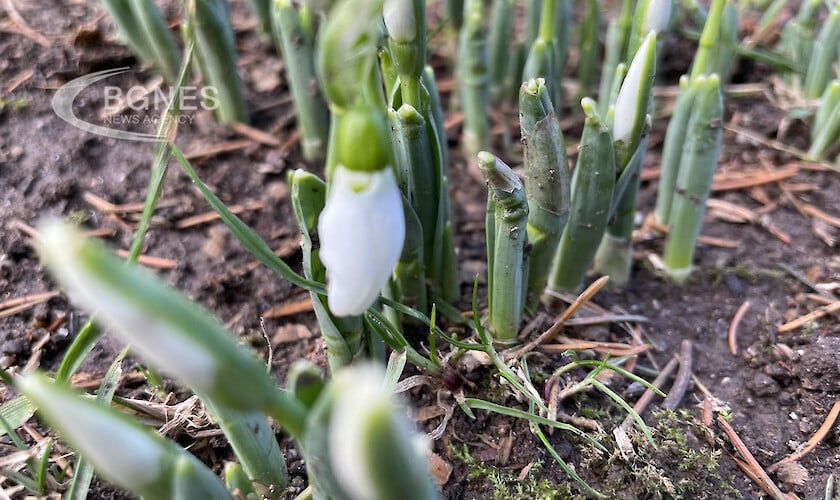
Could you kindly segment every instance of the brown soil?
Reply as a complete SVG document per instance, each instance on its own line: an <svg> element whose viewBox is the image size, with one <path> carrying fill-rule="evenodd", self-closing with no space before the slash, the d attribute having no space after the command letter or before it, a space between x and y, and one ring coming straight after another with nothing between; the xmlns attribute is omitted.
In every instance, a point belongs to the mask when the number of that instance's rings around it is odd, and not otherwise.
<svg viewBox="0 0 840 500"><path fill-rule="evenodd" d="M831 315L790 333L776 333L779 325L821 306L805 295L814 291L778 267L783 263L817 283L840 282L840 258L831 245L838 229L796 210L806 203L836 215L840 202L840 176L826 169L809 168L792 157L731 129L748 130L763 142L785 133L784 143L801 149L806 145L807 125L792 121L759 92L729 100L721 170L725 174L765 167L769 173L800 165L794 177L757 188L720 191L713 196L762 213L754 224L737 224L709 215L702 234L733 242L734 248L703 245L697 250L698 270L686 286L677 287L657 275L647 256L661 252L662 238L640 230L633 280L626 290L601 291L593 302L608 309L646 316L640 330L654 347L638 365L663 367L687 338L693 345L693 373L731 417L732 427L764 468L788 455L817 431L840 394L840 323ZM13 0L32 33L6 13L0 35L0 87L3 91L0 119L0 301L54 290L18 221L30 225L47 216L65 215L83 223L85 228L112 230L107 239L114 247L128 248L136 214L109 215L84 199L88 192L115 204L143 202L152 154L152 145L105 138L83 132L56 118L49 103L55 89L69 80L94 71L136 64L129 52L114 41L100 7L77 0L43 5ZM703 425L698 403L708 397L692 383L678 412L645 412L659 448L653 449L638 432L629 433L636 455L621 456L611 433L626 413L594 392L567 400L565 412L598 420L607 454L557 431L549 438L557 450L594 487L615 498L757 498L764 494L735 464L731 442L717 425ZM296 229L288 200L285 172L305 166L292 137L291 108L280 64L268 42L257 38L244 6L237 2L233 13L254 127L268 132L286 147L251 142L233 151L217 153L212 148L246 138L238 132L215 124L207 113L192 113L179 132L178 144L195 159L203 180L228 204L263 203L240 216L291 263L297 263ZM260 320L271 310L307 297L254 261L217 220L181 229L178 222L211 209L173 162L144 254L174 261L174 268L159 271L163 278L205 306L264 357L267 353ZM435 444L437 454L455 469L442 489L445 498L565 498L578 491L522 421L481 412L471 421L457 407L445 433ZM0 320L0 362L3 368L24 366L38 350L41 369L54 370L71 339L85 319L60 295L32 308ZM469 296L473 276L484 273L483 248L484 187L462 157L456 157L452 167L453 202L458 230L464 298ZM273 367L281 382L291 361L303 357L323 365L323 348L310 312L265 319L264 326L274 347ZM450 404L453 378L470 396L518 406L487 368L460 365L454 366L446 378L409 391L414 406L431 408L440 400ZM819 445L799 462L809 477L799 484L788 474L770 474L776 485L803 498L821 498L830 474L840 471L840 429L836 424ZM218 470L230 453L219 438L181 435L177 439ZM106 369L119 347L106 336L79 371L95 379ZM630 342L619 326L567 329L569 337ZM291 498L305 486L304 466L291 441L281 437L292 475ZM738 327L738 355L730 354L726 335L736 310L747 300L752 304ZM145 399L159 398L159 393L140 379L124 383L118 394ZM126 88L151 82L153 73L137 69L108 82ZM657 166L665 120L655 121L647 172ZM563 361L559 355L540 355L531 360L533 373L548 374ZM96 88L79 98L76 110L85 119L96 119ZM684 54L666 54L667 78L684 72ZM655 198L655 181L644 183L639 211L649 213ZM125 498L106 484L96 482L90 498ZM610 386L632 402L639 396L625 380L612 380ZM536 332L548 326L560 310L557 305L534 322ZM767 86L767 78L743 70L735 80ZM64 319L39 351L35 346L60 317ZM441 422L439 414L421 423L430 431ZM179 401L187 394L170 384ZM4 387L3 400L14 395Z"/></svg>

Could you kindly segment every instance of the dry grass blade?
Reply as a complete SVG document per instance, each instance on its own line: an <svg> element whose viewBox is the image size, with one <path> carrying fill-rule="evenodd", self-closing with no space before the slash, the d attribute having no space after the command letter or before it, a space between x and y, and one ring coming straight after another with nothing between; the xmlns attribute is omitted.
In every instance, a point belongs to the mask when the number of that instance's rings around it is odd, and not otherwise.
<svg viewBox="0 0 840 500"><path fill-rule="evenodd" d="M542 352L560 353L571 350L572 351L592 350L596 352L613 356L627 356L639 354L648 350L649 346L644 344L636 346L613 342L606 342L579 340L568 339L570 340L560 343L544 344L539 347Z"/></svg>
<svg viewBox="0 0 840 500"><path fill-rule="evenodd" d="M172 269L177 267L177 261L166 258L143 255L137 257L137 263L149 267L160 269ZM119 248L115 253L122 258L128 258L129 252Z"/></svg>
<svg viewBox="0 0 840 500"><path fill-rule="evenodd" d="M791 321L779 326L777 331L780 333L787 333L803 326L810 322L830 314L840 311L840 301L835 301L831 303Z"/></svg>
<svg viewBox="0 0 840 500"><path fill-rule="evenodd" d="M718 424L724 431L737 452L743 457L743 461L736 459L736 462L752 480L774 500L790 500L790 498L777 487L746 446L729 423L722 416L718 416L716 420Z"/></svg>
<svg viewBox="0 0 840 500"><path fill-rule="evenodd" d="M728 344L730 352L734 356L738 354L737 341L737 333L740 323L751 304L749 300L746 300L737 310L733 318L728 331Z"/></svg>
<svg viewBox="0 0 840 500"><path fill-rule="evenodd" d="M748 175L728 176L723 175L717 176L712 185L712 191L722 191L737 190L767 184L773 183L790 178L797 174L800 169L796 166L791 166L786 168L767 173L763 171Z"/></svg>
<svg viewBox="0 0 840 500"><path fill-rule="evenodd" d="M606 285L609 280L609 276L603 276L594 282L571 303L561 314L552 326L544 333L518 350L504 357L507 360L517 359L529 352L539 345L549 342L557 336L565 325L565 321L570 318L599 291Z"/></svg>
<svg viewBox="0 0 840 500"><path fill-rule="evenodd" d="M791 454L779 461L773 464L767 468L768 472L773 472L786 463L797 461L809 453L828 435L832 428L840 413L840 398L835 402L826 419L814 435L809 439L805 445Z"/></svg>
<svg viewBox="0 0 840 500"><path fill-rule="evenodd" d="M814 206L806 203L802 203L801 206L802 211L809 215L818 219L830 225L835 227L840 228L840 218L830 215L826 213Z"/></svg>
<svg viewBox="0 0 840 500"><path fill-rule="evenodd" d="M308 295L300 299L288 301L277 307L265 312L262 316L265 318L280 318L299 314L305 312L309 312L313 310L313 307L310 296Z"/></svg>
<svg viewBox="0 0 840 500"><path fill-rule="evenodd" d="M277 147L281 146L281 142L273 136L260 130L241 123L235 123L232 128L239 133L255 142L272 147Z"/></svg>
<svg viewBox="0 0 840 500"><path fill-rule="evenodd" d="M12 316L29 309L54 297L60 295L60 291L52 291L8 300L4 302L0 303L0 319Z"/></svg>
<svg viewBox="0 0 840 500"><path fill-rule="evenodd" d="M176 223L176 228L183 229L207 223L220 219L219 214L215 211L211 211L182 219ZM262 210L266 206L265 202L259 201L253 201L243 204L232 205L228 207L232 214L237 215L246 211Z"/></svg>
<svg viewBox="0 0 840 500"><path fill-rule="evenodd" d="M250 139L241 139L239 140L234 140L208 147L200 145L185 154L186 159L191 160L195 160L215 156L224 153L240 150L250 146L254 144L254 141Z"/></svg>
<svg viewBox="0 0 840 500"><path fill-rule="evenodd" d="M143 211L144 205L142 202L121 204L115 204L87 190L83 195L84 201L98 211L104 214L119 214L138 213ZM157 208L163 208L175 206L180 202L177 200L160 200L157 205Z"/></svg>

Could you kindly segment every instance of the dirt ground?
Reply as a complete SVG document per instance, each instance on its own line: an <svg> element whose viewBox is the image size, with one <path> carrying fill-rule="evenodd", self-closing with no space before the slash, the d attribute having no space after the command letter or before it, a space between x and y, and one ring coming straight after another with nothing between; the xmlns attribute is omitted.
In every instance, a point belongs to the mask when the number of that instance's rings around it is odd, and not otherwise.
<svg viewBox="0 0 840 500"><path fill-rule="evenodd" d="M839 298L840 258L836 250L840 209L840 176L826 166L804 163L775 143L806 149L807 123L788 119L769 70L742 63L733 79L737 91L728 97L724 141L715 193L697 253L698 270L684 287L675 286L658 275L651 258L662 251L662 235L639 226L632 283L625 289L599 291L589 314L639 314L645 321L566 327L568 338L630 343L632 329L653 347L638 359L639 373L662 368L691 340L692 379L677 411L661 411L659 397L644 414L658 447L652 448L638 432L629 432L630 452L617 446L612 431L627 414L600 394L585 393L563 401L562 410L590 426L609 451L603 454L559 431L549 436L552 444L588 483L611 498L762 498L767 494L738 467L733 442L718 422L704 422L704 403L728 418L734 431L765 471L814 437L840 397L840 323L835 312L784 334L778 327ZM99 137L73 127L56 117L49 103L56 88L80 75L129 65L135 69L108 81L123 88L154 83L153 73L139 69L129 51L114 41L109 22L96 2L12 0L13 10L0 15L0 332L0 361L3 369L33 365L53 371L85 318L59 294L10 312L5 302L57 290L34 255L27 227L48 216L68 216L121 250L128 247L146 189L153 145ZM143 254L164 279L205 306L264 357L268 355L263 329L273 348L272 366L281 382L291 361L303 357L324 365L323 347L305 294L257 264L217 220L196 189L173 162ZM307 168L300 156L282 65L269 42L254 35L254 24L241 2L234 2L234 20L253 126L268 135L217 125L207 112L188 113L177 138L207 184L229 205L241 205L241 217L293 266L300 257L285 177L288 169ZM444 433L434 444L444 498L567 498L580 493L522 420L479 412L473 421L455 406ZM453 205L458 233L463 296L468 299L474 275L483 275L485 187L463 157L455 153L452 166ZM407 392L420 425L430 432L440 424L452 399L453 379L466 395L521 407L479 361L453 365L442 379L427 379ZM794 466L782 467L769 475L778 487L803 499L823 498L830 475L840 473L840 426L835 422L817 445ZM658 161L667 119L654 121L639 203L640 220L653 209ZM174 437L217 470L230 453L217 433L181 431ZM93 389L120 346L105 337L82 367L75 383ZM168 405L188 397L178 386L151 387L142 376L127 376L117 394L156 401L172 390ZM658 103L666 110L673 101L673 84L689 63L678 46L667 52ZM288 496L292 499L306 484L303 464L291 440L280 436L293 478ZM82 93L74 109L84 120L102 120L101 86ZM530 361L535 373L549 374L565 361L561 354L538 353ZM531 331L542 332L563 309L557 304L528 319ZM568 108L563 120L570 147L580 131L579 110ZM641 394L626 379L605 381L632 404ZM107 484L96 482L89 498L125 498ZM737 311L748 302L733 339L738 353L731 353L729 331ZM453 148L457 148L458 122L449 129ZM7 437L1 438L0 456L12 449ZM445 76L441 88L448 97L452 80ZM521 154L515 149L505 157L514 165ZM14 393L3 387L0 396L7 401ZM135 129L151 132L142 122Z"/></svg>

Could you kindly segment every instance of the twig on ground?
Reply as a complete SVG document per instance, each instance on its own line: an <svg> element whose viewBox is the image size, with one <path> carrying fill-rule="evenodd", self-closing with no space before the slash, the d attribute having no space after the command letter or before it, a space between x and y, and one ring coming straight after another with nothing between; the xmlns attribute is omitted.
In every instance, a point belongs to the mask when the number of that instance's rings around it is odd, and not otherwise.
<svg viewBox="0 0 840 500"><path fill-rule="evenodd" d="M184 218L178 221L175 225L176 228L183 229L203 224L220 219L219 214L215 211L212 211ZM259 201L253 201L243 204L232 205L227 208L233 213L237 215L246 211L254 211L263 209L266 205L265 202Z"/></svg>
<svg viewBox="0 0 840 500"><path fill-rule="evenodd" d="M737 343L737 333L740 323L751 304L749 300L745 300L736 312L731 322L728 332L728 344L730 352L733 356L737 356L738 352Z"/></svg>
<svg viewBox="0 0 840 500"><path fill-rule="evenodd" d="M828 415L823 423L813 436L809 439L805 445L781 460L771 465L767 469L768 472L772 473L785 463L798 461L813 450L828 434L831 430L840 413L840 398L834 404Z"/></svg>
<svg viewBox="0 0 840 500"><path fill-rule="evenodd" d="M802 203L801 208L805 213L823 221L824 222L835 227L840 228L840 218L830 215L824 212L818 208L810 204L806 203Z"/></svg>
<svg viewBox="0 0 840 500"><path fill-rule="evenodd" d="M40 45L48 49L52 47L52 42L43 35L29 26L17 9L13 0L5 0L4 3L6 11L10 19L10 25L4 26L4 30L8 32L15 32L28 38Z"/></svg>
<svg viewBox="0 0 840 500"><path fill-rule="evenodd" d="M520 358L523 355L529 352L539 345L549 342L555 338L565 325L566 320L570 318L602 288L607 284L609 277L603 276L594 282L583 292L579 295L577 299L564 310L552 326L545 332L535 339L513 353L504 356L507 361Z"/></svg>
<svg viewBox="0 0 840 500"><path fill-rule="evenodd" d="M129 203L123 204L115 204L89 191L83 192L83 200L96 210L104 214L119 214L138 213L143 211L145 206L144 202ZM157 205L157 208L163 208L175 206L179 204L180 200L160 200Z"/></svg>
<svg viewBox="0 0 840 500"><path fill-rule="evenodd" d="M560 343L544 344L538 347L543 352L561 353L570 350L574 351L589 350L613 356L629 356L641 353L649 349L649 345L638 345L634 346L620 343L591 341L582 340L568 339L567 341Z"/></svg>
<svg viewBox="0 0 840 500"><path fill-rule="evenodd" d="M700 235L697 241L702 244L722 248L738 248L740 245L740 241ZM650 214L645 220L641 231L655 231L664 235L667 235L668 231L668 227L654 220L653 214Z"/></svg>
<svg viewBox="0 0 840 500"><path fill-rule="evenodd" d="M735 459L740 468L752 478L761 489L765 491L769 496L775 500L790 500L790 498L777 487L746 446L726 419L719 415L716 420L718 424L724 431L737 452L743 457L743 461Z"/></svg>
<svg viewBox="0 0 840 500"><path fill-rule="evenodd" d="M691 341L686 339L682 341L680 351L679 368L673 385L667 396L663 402L662 407L671 410L676 409L688 388L692 375L693 356L692 355L692 345Z"/></svg>
<svg viewBox="0 0 840 500"><path fill-rule="evenodd" d="M201 159L239 150L246 148L254 144L254 141L250 139L239 139L237 140L233 140L207 147L200 145L185 154L186 159L191 160Z"/></svg>
<svg viewBox="0 0 840 500"><path fill-rule="evenodd" d="M49 340L51 335L48 330L32 347L30 356L23 368L23 372L27 373L39 368L43 348Z"/></svg>
<svg viewBox="0 0 840 500"><path fill-rule="evenodd" d="M661 389L667 380L678 366L678 361L676 357L672 357L652 383L652 386ZM652 389L646 388L644 392L632 408L638 415L642 415L656 394ZM634 422L633 415L627 415L621 425L622 428L626 430Z"/></svg>
<svg viewBox="0 0 840 500"><path fill-rule="evenodd" d="M296 300L287 301L282 304L263 313L262 317L267 319L280 318L294 315L305 312L309 312L313 310L311 299L308 294L304 297Z"/></svg>
<svg viewBox="0 0 840 500"><path fill-rule="evenodd" d="M829 304L828 304L784 324L779 326L777 330L780 333L787 333L803 326L810 322L830 314L840 311L840 300L837 300Z"/></svg>
<svg viewBox="0 0 840 500"><path fill-rule="evenodd" d="M27 310L54 297L60 295L60 291L51 291L8 300L0 303L0 318L6 318Z"/></svg>
<svg viewBox="0 0 840 500"><path fill-rule="evenodd" d="M260 144L272 147L277 147L281 146L281 142L275 137L263 131L247 125L238 122L233 125L234 130L251 140Z"/></svg>
<svg viewBox="0 0 840 500"><path fill-rule="evenodd" d="M290 148L298 142L300 138L300 129L294 129L287 139L281 144L279 149L281 154L286 154Z"/></svg>
<svg viewBox="0 0 840 500"><path fill-rule="evenodd" d="M160 269L172 269L177 267L177 261L171 259L146 255L140 255L137 259L137 263L149 267ZM122 249L117 249L114 253L123 258L128 258L129 252Z"/></svg>

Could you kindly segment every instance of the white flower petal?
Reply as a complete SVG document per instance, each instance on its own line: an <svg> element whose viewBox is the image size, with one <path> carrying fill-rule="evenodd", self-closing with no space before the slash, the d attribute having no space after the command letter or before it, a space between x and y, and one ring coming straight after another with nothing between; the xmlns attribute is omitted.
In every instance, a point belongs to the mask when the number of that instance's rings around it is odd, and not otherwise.
<svg viewBox="0 0 840 500"><path fill-rule="evenodd" d="M382 370L371 364L364 364L343 370L336 376L334 382L339 388L338 396L334 404L329 429L329 452L332 469L336 478L345 490L358 500L373 500L377 497L374 486L370 484L369 477L377 471L368 470L369 460L364 459L366 446L364 434L361 429L367 413L383 405L390 407L393 404L384 383L385 375Z"/></svg>
<svg viewBox="0 0 840 500"><path fill-rule="evenodd" d="M413 0L385 0L383 7L383 17L389 36L396 41L402 43L408 43L413 42L416 37L416 22L414 12Z"/></svg>
<svg viewBox="0 0 840 500"><path fill-rule="evenodd" d="M97 312L98 320L145 358L166 373L176 375L196 390L209 391L215 385L216 373L216 362L204 347L166 324L125 298L119 291L77 258L85 243L83 236L61 221L50 221L40 228L39 252L55 278L74 303L91 312Z"/></svg>
<svg viewBox="0 0 840 500"><path fill-rule="evenodd" d="M657 33L661 32L666 29L669 21L672 5L672 0L651 0L648 5L644 25L645 32L653 31Z"/></svg>
<svg viewBox="0 0 840 500"><path fill-rule="evenodd" d="M21 378L17 382L22 391L35 402L39 409L71 445L93 464L97 471L110 480L132 491L142 490L157 480L161 474L161 465L166 457L166 449L154 441L152 437L134 426L128 424L97 408L91 408L90 404L71 392L57 388L35 376L30 375Z"/></svg>
<svg viewBox="0 0 840 500"><path fill-rule="evenodd" d="M362 172L350 171L339 164L334 171L326 204L319 220L320 257L327 271L329 309L337 316L358 315L373 304L381 291L385 286L401 254L405 235L405 226L401 196L393 173L390 168L375 172Z"/></svg>
<svg viewBox="0 0 840 500"><path fill-rule="evenodd" d="M647 110L639 110L639 93L642 82L645 63L645 56L648 51L648 44L655 43L656 37L651 33L645 39L634 56L624 80L621 86L616 100L614 116L613 135L613 141L628 141L630 137L636 117L639 112L646 113Z"/></svg>

